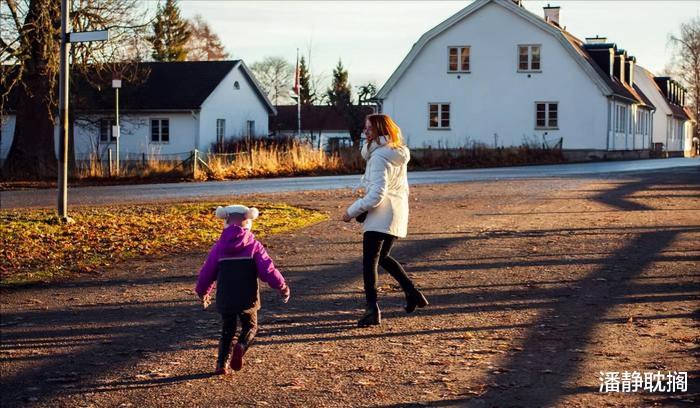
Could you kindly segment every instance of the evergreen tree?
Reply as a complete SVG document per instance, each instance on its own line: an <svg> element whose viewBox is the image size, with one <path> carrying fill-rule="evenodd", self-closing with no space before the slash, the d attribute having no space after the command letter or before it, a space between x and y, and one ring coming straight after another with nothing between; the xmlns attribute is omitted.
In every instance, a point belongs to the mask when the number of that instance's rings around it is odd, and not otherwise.
<svg viewBox="0 0 700 408"><path fill-rule="evenodd" d="M313 87L311 80L311 76L304 57L303 56L300 58L299 69L299 74L300 96L301 98L300 103L303 105L313 105L316 101L316 91Z"/></svg>
<svg viewBox="0 0 700 408"><path fill-rule="evenodd" d="M332 83L326 94L330 105L345 119L346 126L355 147L359 144L364 123L360 106L354 105L352 101L352 93L351 86L348 79L348 72L344 67L340 59L333 73Z"/></svg>
<svg viewBox="0 0 700 408"><path fill-rule="evenodd" d="M351 86L348 80L348 72L344 67L341 60L339 60L337 65L333 71L333 77L331 86L327 92L327 96L329 103L341 112L347 110L347 107L352 105L352 95Z"/></svg>
<svg viewBox="0 0 700 408"><path fill-rule="evenodd" d="M180 17L180 10L175 0L167 0L164 7L159 6L153 26L153 34L149 39L153 46L153 51L152 56L155 61L184 61L187 56L187 44L191 34L188 22Z"/></svg>

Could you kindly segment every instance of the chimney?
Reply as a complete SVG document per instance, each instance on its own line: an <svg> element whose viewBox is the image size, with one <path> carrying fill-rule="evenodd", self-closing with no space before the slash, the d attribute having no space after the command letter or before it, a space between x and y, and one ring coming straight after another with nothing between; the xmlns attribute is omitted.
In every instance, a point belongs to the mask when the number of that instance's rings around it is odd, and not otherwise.
<svg viewBox="0 0 700 408"><path fill-rule="evenodd" d="M626 76L625 78L628 83L632 88L634 84L634 67L636 62L636 58L633 56L629 56L626 61Z"/></svg>
<svg viewBox="0 0 700 408"><path fill-rule="evenodd" d="M544 15L545 21L550 22L558 26L560 26L560 22L559 18L560 14L560 7L558 6L550 6L550 4L547 4L547 6L543 7L544 11Z"/></svg>
<svg viewBox="0 0 700 408"><path fill-rule="evenodd" d="M623 83L626 83L625 76L625 63L627 55L625 50L619 49L616 54L614 61L613 76L617 78Z"/></svg>
<svg viewBox="0 0 700 408"><path fill-rule="evenodd" d="M670 101L669 90L669 86L670 88L669 82L670 78L666 77L655 77L654 80L659 87L662 91L666 99Z"/></svg>
<svg viewBox="0 0 700 408"><path fill-rule="evenodd" d="M595 36L597 37L587 37L586 39L586 43L589 44L603 44L607 43L607 38L605 37L601 37L598 35Z"/></svg>
<svg viewBox="0 0 700 408"><path fill-rule="evenodd" d="M679 104L678 101L678 84L676 81L672 81L672 87L673 103L677 105Z"/></svg>
<svg viewBox="0 0 700 408"><path fill-rule="evenodd" d="M615 56L618 47L613 43L599 43L594 44L587 44L583 46L600 68L611 77L613 77L613 72Z"/></svg>

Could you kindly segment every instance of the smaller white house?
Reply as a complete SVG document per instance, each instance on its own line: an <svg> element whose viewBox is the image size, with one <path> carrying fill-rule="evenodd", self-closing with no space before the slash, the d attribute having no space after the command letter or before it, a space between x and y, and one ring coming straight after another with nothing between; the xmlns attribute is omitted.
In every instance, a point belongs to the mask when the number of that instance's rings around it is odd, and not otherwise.
<svg viewBox="0 0 700 408"><path fill-rule="evenodd" d="M185 157L194 149L206 152L226 138L268 136L269 117L277 112L242 60L227 61L177 62L157 62L138 64L143 76L133 84L123 80L119 98L120 156L121 160L140 159L145 156L175 159ZM77 160L106 156L108 148L116 154L115 119L115 91L108 82L100 89L84 84L78 79L72 89L79 96L72 108L75 115L74 128L75 154ZM2 117L2 137L0 141L0 160L7 156L13 139L15 118L13 107L9 106L8 113ZM56 147L58 147L58 128L56 128Z"/></svg>
<svg viewBox="0 0 700 408"><path fill-rule="evenodd" d="M657 77L639 65L634 68L638 84L643 91L651 100L656 108L653 118L653 143L660 148L659 150L670 156L692 156L693 123L694 119L690 109L685 105L687 92L680 84L668 77Z"/></svg>

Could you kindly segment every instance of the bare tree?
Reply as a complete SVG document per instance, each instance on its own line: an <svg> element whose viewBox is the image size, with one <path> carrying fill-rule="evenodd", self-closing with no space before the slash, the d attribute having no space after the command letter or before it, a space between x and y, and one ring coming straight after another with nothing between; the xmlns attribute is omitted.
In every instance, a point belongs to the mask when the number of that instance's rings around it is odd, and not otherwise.
<svg viewBox="0 0 700 408"><path fill-rule="evenodd" d="M60 30L60 2L53 0L3 0L0 4L0 24L3 28L0 33L0 114L5 114L8 99L12 97L16 112L15 131L12 144L3 168L3 173L17 177L30 178L43 178L55 175L57 162L54 144L54 129L57 104L57 79L59 64ZM146 27L143 10L138 0L72 0L70 4L71 10L71 25L74 31L110 29L111 40L106 42L76 43L71 48L74 72L100 71L100 64L129 58L126 45L142 36Z"/></svg>
<svg viewBox="0 0 700 408"><path fill-rule="evenodd" d="M197 15L189 21L189 30L191 34L186 46L187 56L187 60L192 61L212 61L225 60L231 57L225 49L219 37L201 15Z"/></svg>
<svg viewBox="0 0 700 408"><path fill-rule="evenodd" d="M696 17L686 22L681 24L679 36L671 35L671 41L676 46L676 51L674 60L676 69L674 69L683 85L689 90L690 105L696 118L700 118L700 17ZM696 126L696 134L700 135L700 126Z"/></svg>
<svg viewBox="0 0 700 408"><path fill-rule="evenodd" d="M294 67L288 61L281 57L266 57L263 61L255 62L250 66L256 78L274 105L278 105L282 102L290 102L290 89L292 85L294 71Z"/></svg>

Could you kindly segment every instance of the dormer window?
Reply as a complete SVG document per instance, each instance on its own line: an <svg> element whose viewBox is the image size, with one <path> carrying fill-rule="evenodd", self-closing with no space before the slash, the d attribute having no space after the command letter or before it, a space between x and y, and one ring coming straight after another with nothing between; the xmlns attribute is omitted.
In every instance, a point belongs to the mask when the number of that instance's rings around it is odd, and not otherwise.
<svg viewBox="0 0 700 408"><path fill-rule="evenodd" d="M452 73L461 72L465 72L465 73L470 71L470 46L460 46L458 47L448 47L448 72Z"/></svg>
<svg viewBox="0 0 700 408"><path fill-rule="evenodd" d="M233 89L236 90L240 90L240 85L238 81L235 81L233 85Z"/></svg>
<svg viewBox="0 0 700 408"><path fill-rule="evenodd" d="M518 56L519 54L518 71L521 72L541 72L541 45L519 45L518 47L519 51Z"/></svg>

